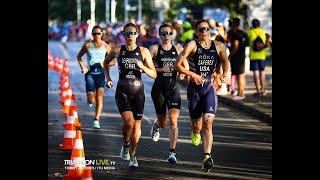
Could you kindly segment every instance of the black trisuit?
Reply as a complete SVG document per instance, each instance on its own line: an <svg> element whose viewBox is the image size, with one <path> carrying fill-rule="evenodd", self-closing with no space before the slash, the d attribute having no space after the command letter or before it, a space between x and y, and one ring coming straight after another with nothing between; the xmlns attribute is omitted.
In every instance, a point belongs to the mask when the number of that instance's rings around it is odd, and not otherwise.
<svg viewBox="0 0 320 180"><path fill-rule="evenodd" d="M204 83L197 86L193 81L189 81L187 96L189 112L191 119L194 120L201 117L203 113L211 113L215 114L217 109L217 104L218 102L215 88L213 83L214 79L212 77L216 67L219 56L216 49L214 41L211 41L211 45L209 49L204 48L196 41L197 50L191 57L189 60L190 67L190 71L194 72L199 75L200 75L206 79Z"/></svg>
<svg viewBox="0 0 320 180"><path fill-rule="evenodd" d="M153 85L151 93L152 99L154 103L155 109L157 114L161 114L166 113L166 105L168 109L175 108L180 109L181 104L181 100L179 88L176 78L177 78L177 72L173 68L174 64L178 58L178 53L176 49L173 45L171 49L167 51L164 50L161 45L159 45L157 55L154 59L154 63L157 68L161 68L166 65L170 68L169 72L157 72L157 77Z"/></svg>
<svg viewBox="0 0 320 180"><path fill-rule="evenodd" d="M139 45L134 51L128 51L124 45L122 45L118 59L119 75L119 80L117 85L115 97L118 108L120 113L127 111L132 111L133 115L136 120L141 120L143 115L144 105L145 101L144 86L143 82L141 79L141 73L142 71L135 62L138 61L142 61L143 63L143 59Z"/></svg>

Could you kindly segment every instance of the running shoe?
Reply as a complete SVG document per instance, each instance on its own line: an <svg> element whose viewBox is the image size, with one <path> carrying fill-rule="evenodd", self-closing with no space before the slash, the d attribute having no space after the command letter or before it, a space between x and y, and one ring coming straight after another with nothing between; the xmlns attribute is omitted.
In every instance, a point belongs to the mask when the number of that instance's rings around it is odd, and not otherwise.
<svg viewBox="0 0 320 180"><path fill-rule="evenodd" d="M266 93L268 92L264 91L260 93L260 96L266 96L268 94Z"/></svg>
<svg viewBox="0 0 320 180"><path fill-rule="evenodd" d="M151 136L153 141L156 142L159 140L160 135L159 130L161 129L157 128L157 129L154 127L157 121L156 119L153 124L150 132L150 136Z"/></svg>
<svg viewBox="0 0 320 180"><path fill-rule="evenodd" d="M198 146L201 142L201 137L200 133L196 133L192 131L191 136L191 140L193 145Z"/></svg>
<svg viewBox="0 0 320 180"><path fill-rule="evenodd" d="M138 166L138 162L136 156L132 156L131 158L130 156L129 167L132 168L137 168Z"/></svg>
<svg viewBox="0 0 320 180"><path fill-rule="evenodd" d="M168 163L173 164L177 163L176 154L177 153L171 152L170 152L168 157L167 160Z"/></svg>
<svg viewBox="0 0 320 180"><path fill-rule="evenodd" d="M130 160L129 147L126 147L122 146L120 154L121 159L126 160L126 161Z"/></svg>
<svg viewBox="0 0 320 180"><path fill-rule="evenodd" d="M209 157L203 161L203 164L201 170L203 172L209 172L213 167L213 159L210 157Z"/></svg>
<svg viewBox="0 0 320 180"><path fill-rule="evenodd" d="M236 101L240 101L245 99L245 96L234 96L232 99Z"/></svg>
<svg viewBox="0 0 320 180"><path fill-rule="evenodd" d="M94 119L93 128L98 129L100 129L100 126L99 121L95 120Z"/></svg>

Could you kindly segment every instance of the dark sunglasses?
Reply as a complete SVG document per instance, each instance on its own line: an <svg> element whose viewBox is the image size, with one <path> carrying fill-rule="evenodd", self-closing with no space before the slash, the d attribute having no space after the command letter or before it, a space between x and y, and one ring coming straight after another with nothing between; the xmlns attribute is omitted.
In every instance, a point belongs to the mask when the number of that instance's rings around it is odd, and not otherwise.
<svg viewBox="0 0 320 180"><path fill-rule="evenodd" d="M100 33L92 33L93 36L100 35L102 34Z"/></svg>
<svg viewBox="0 0 320 180"><path fill-rule="evenodd" d="M173 34L173 32L160 32L161 37L162 36L167 36L165 35L169 36L172 36Z"/></svg>
<svg viewBox="0 0 320 180"><path fill-rule="evenodd" d="M123 32L124 37L125 36L136 35L139 33L137 32Z"/></svg>
<svg viewBox="0 0 320 180"><path fill-rule="evenodd" d="M210 29L206 27L201 27L203 28L200 28L196 31L200 32L204 33L202 32L208 32Z"/></svg>

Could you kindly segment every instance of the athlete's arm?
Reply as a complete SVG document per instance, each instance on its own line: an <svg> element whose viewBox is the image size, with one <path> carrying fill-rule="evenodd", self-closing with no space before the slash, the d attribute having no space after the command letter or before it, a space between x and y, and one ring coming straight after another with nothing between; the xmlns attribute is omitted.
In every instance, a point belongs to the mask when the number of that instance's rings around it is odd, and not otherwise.
<svg viewBox="0 0 320 180"><path fill-rule="evenodd" d="M158 72L167 72L163 70L163 66L162 68L158 68L158 64L157 64L155 59L157 55L158 47L158 45L152 45L152 47L151 45L149 49L154 65L157 73Z"/></svg>
<svg viewBox="0 0 320 180"><path fill-rule="evenodd" d="M77 56L77 59L81 70L83 74L87 73L88 72L88 68L83 64L83 60L81 59L84 54L88 51L90 45L89 42L85 42L82 47L82 48L79 52Z"/></svg>
<svg viewBox="0 0 320 180"><path fill-rule="evenodd" d="M109 53L110 55L111 50L112 50L110 45L106 43L105 48L108 56Z"/></svg>
<svg viewBox="0 0 320 180"><path fill-rule="evenodd" d="M157 76L157 75L154 64L153 63L151 55L148 49L143 47L140 47L141 51L144 61L144 63L140 62L142 61L137 61L138 68L139 66L143 71L147 73L148 77L149 75L150 77L155 79Z"/></svg>
<svg viewBox="0 0 320 180"><path fill-rule="evenodd" d="M191 53L196 51L196 45L195 41L191 41L185 46L184 50L180 53L179 57L174 66L175 70L179 72L180 73L186 74L186 75L191 77L194 82L198 85L203 84L205 80L203 77L195 73L190 71L184 67L182 65L184 60L185 62L186 60L186 59Z"/></svg>
<svg viewBox="0 0 320 180"><path fill-rule="evenodd" d="M217 50L219 54L221 62L222 62L222 66L223 72L221 76L221 80L222 82L226 82L227 79L226 78L229 68L230 64L229 65L229 61L226 54L226 49L224 44L220 42L215 42L216 44Z"/></svg>
<svg viewBox="0 0 320 180"><path fill-rule="evenodd" d="M103 62L105 74L105 78L107 81L106 83L107 87L111 88L112 86L112 81L109 73L110 69L111 66L115 65L116 57L118 57L119 53L119 48L115 48L111 49L110 47L110 50L108 54L105 58L104 62Z"/></svg>
<svg viewBox="0 0 320 180"><path fill-rule="evenodd" d="M183 47L180 45L174 45L174 46L176 49L179 55L180 55L183 50ZM189 70L189 64L187 60L188 59L185 59L182 64L185 69ZM186 74L179 73L179 79L182 80L184 79L185 75Z"/></svg>
<svg viewBox="0 0 320 180"><path fill-rule="evenodd" d="M115 65L116 61L116 59L119 55L120 51L120 47L114 47L114 49L113 47L105 58L104 63L104 67L109 67Z"/></svg>

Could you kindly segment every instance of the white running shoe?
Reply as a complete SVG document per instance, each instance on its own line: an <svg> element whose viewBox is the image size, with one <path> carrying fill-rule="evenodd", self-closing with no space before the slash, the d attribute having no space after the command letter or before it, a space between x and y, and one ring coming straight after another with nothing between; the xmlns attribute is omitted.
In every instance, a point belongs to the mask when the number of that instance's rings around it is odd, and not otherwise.
<svg viewBox="0 0 320 180"><path fill-rule="evenodd" d="M129 147L125 148L126 147L122 146L120 154L121 159L126 160L126 161L130 160Z"/></svg>
<svg viewBox="0 0 320 180"><path fill-rule="evenodd" d="M100 125L98 120L94 120L93 127L93 128L98 129L100 129Z"/></svg>
<svg viewBox="0 0 320 180"><path fill-rule="evenodd" d="M130 168L137 168L138 166L138 162L136 158L136 156L134 156L130 158L129 165Z"/></svg>
<svg viewBox="0 0 320 180"><path fill-rule="evenodd" d="M153 124L150 132L150 136L151 136L153 141L156 142L157 142L160 136L159 130L161 129L157 128L159 129L156 129L154 127L157 121L156 119Z"/></svg>

